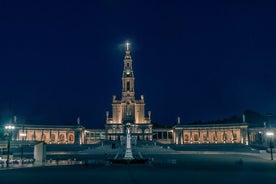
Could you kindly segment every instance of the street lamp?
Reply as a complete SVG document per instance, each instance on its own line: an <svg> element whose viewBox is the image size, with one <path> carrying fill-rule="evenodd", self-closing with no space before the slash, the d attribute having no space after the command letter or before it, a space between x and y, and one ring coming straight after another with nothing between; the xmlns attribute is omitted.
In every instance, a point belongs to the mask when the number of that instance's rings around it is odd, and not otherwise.
<svg viewBox="0 0 276 184"><path fill-rule="evenodd" d="M273 160L273 154L272 147L273 149L273 144L272 140L274 135L274 132L270 131L271 132L266 132L267 137L270 137L270 142L269 143L271 156L271 160Z"/></svg>
<svg viewBox="0 0 276 184"><path fill-rule="evenodd" d="M24 130L23 128L23 133L21 133L19 134L21 138L21 158L20 156L21 160L21 164L23 164L23 140L25 140L26 134L25 132L24 134Z"/></svg>
<svg viewBox="0 0 276 184"><path fill-rule="evenodd" d="M7 167L9 167L9 163L10 149L11 134L11 132L14 128L15 130L15 126L11 125L9 125L5 126L5 129L8 130L8 138L7 153L7 158L6 163Z"/></svg>

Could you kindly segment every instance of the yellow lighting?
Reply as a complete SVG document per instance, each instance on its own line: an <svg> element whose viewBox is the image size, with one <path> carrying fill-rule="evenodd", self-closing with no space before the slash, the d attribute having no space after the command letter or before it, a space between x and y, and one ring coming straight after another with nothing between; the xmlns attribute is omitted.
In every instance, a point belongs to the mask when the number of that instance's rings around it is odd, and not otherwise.
<svg viewBox="0 0 276 184"><path fill-rule="evenodd" d="M26 133L20 133L20 136L25 137L26 135Z"/></svg>

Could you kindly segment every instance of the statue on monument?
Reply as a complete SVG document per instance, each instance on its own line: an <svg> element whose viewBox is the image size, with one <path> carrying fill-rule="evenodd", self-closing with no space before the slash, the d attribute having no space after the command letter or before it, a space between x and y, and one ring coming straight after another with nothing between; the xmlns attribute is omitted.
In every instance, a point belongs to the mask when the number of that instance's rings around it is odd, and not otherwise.
<svg viewBox="0 0 276 184"><path fill-rule="evenodd" d="M134 159L133 156L131 146L131 138L130 129L130 125L131 124L127 123L126 132L126 147L124 159L130 160Z"/></svg>

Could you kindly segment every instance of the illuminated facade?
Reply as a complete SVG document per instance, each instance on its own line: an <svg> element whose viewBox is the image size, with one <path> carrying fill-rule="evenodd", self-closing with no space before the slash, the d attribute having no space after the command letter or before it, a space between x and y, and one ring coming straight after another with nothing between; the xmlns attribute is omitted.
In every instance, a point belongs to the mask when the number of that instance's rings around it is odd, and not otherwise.
<svg viewBox="0 0 276 184"><path fill-rule="evenodd" d="M210 144L229 143L237 143L244 144L248 145L248 125L245 123L237 123L235 124L216 124L194 125L178 125L174 126L174 130L173 141L174 144L200 144L204 143L207 144L212 143Z"/></svg>
<svg viewBox="0 0 276 184"><path fill-rule="evenodd" d="M266 135L267 130L276 133L276 128L256 127L248 127L248 123L218 124L188 125L182 125L180 123L170 128L153 128L151 135L147 134L145 135L137 133L133 133L133 137L141 141L146 136L151 136L151 138L143 140L150 140L163 144L174 144L178 145L193 144L237 144L254 145L263 147L267 146L270 140ZM96 144L108 140L124 140L123 134L108 134L105 129L87 129L80 124L72 125L44 125L16 124L12 134L12 140L23 141L41 141L47 144ZM273 136L273 142L276 142L276 138ZM117 139L111 139L117 135Z"/></svg>
<svg viewBox="0 0 276 184"><path fill-rule="evenodd" d="M41 141L46 143L47 144L83 144L84 142L84 127L80 125L39 125L17 124L14 129L13 134L12 136L13 140L24 141Z"/></svg>
<svg viewBox="0 0 276 184"><path fill-rule="evenodd" d="M108 110L106 113L106 122L105 127L107 140L120 140L124 138L125 132L125 125L130 122L131 125L131 133L134 139L139 140L152 140L152 132L151 115L151 111L148 112L148 117L145 117L145 106L144 97L145 96L141 95L140 99L136 99L135 96L134 74L132 64L132 60L129 49L129 45L127 42L127 46L126 53L124 59L124 66L122 76L122 97L123 98L119 99L115 96L113 96L112 107L112 116L110 117Z"/></svg>

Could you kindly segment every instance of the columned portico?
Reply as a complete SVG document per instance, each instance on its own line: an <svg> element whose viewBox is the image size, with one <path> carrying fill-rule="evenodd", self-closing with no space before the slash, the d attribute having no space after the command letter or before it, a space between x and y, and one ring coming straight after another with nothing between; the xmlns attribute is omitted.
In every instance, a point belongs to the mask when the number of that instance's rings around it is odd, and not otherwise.
<svg viewBox="0 0 276 184"><path fill-rule="evenodd" d="M71 125L73 126L59 125L30 125L26 124L22 125L17 124L15 128L16 135L16 140L21 141L42 141L47 144L82 144L84 141L84 127L79 125L77 126ZM24 137L22 136L20 135L24 135Z"/></svg>
<svg viewBox="0 0 276 184"><path fill-rule="evenodd" d="M173 127L174 143L177 144L207 144L212 143L210 144L227 143L239 143L243 144L248 145L248 138L247 133L248 125L245 123L239 123L235 124L216 124L194 125L177 125Z"/></svg>

